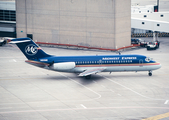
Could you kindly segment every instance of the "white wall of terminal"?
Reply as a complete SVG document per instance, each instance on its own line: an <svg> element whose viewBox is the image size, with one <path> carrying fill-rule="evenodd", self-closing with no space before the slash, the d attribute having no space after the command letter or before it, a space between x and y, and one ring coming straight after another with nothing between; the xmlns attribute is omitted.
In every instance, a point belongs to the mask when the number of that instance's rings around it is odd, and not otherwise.
<svg viewBox="0 0 169 120"><path fill-rule="evenodd" d="M133 18L147 19L149 19L157 21L164 21L169 22L169 12L154 12L152 13L142 13L136 14L138 13L132 13L131 16Z"/></svg>
<svg viewBox="0 0 169 120"><path fill-rule="evenodd" d="M134 28L148 30L156 31L165 32L169 32L169 12L155 12L151 13L143 13L131 14L131 28Z"/></svg>

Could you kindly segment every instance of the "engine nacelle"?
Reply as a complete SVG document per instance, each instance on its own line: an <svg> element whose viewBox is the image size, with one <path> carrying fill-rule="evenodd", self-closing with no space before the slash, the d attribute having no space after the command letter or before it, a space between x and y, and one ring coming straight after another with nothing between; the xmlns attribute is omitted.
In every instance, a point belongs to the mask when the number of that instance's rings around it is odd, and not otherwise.
<svg viewBox="0 0 169 120"><path fill-rule="evenodd" d="M60 63L54 63L50 68L57 71L67 71L72 69L75 68L75 62L64 62Z"/></svg>

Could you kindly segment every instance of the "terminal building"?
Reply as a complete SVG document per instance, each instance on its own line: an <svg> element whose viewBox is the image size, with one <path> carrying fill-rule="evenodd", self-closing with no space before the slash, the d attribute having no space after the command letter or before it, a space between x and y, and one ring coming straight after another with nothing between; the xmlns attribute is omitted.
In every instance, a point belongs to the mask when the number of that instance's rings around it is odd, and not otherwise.
<svg viewBox="0 0 169 120"><path fill-rule="evenodd" d="M34 41L39 42L52 43L65 44L78 45L90 47L105 48L116 49L127 46L131 46L131 0L16 0L16 27L17 37L31 37Z"/></svg>
<svg viewBox="0 0 169 120"><path fill-rule="evenodd" d="M15 1L0 1L0 37L14 37L15 39L16 35L16 14Z"/></svg>
<svg viewBox="0 0 169 120"><path fill-rule="evenodd" d="M106 49L117 49L129 46L131 45L131 41L130 36L135 37L153 37L151 36L168 37L169 35L169 13L167 8L164 12L158 12L159 4L155 5L150 5L140 6L139 4L135 4L131 6L131 0L66 0L49 0L51 1L43 0L0 0L0 37L28 37L32 39L37 42L53 44L71 46L80 46L84 47Z"/></svg>

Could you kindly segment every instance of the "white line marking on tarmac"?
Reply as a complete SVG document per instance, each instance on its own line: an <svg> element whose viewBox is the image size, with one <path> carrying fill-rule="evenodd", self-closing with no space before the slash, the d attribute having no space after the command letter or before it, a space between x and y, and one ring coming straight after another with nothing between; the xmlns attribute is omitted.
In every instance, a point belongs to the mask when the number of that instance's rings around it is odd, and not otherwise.
<svg viewBox="0 0 169 120"><path fill-rule="evenodd" d="M115 92L114 91L110 89L111 92Z"/></svg>
<svg viewBox="0 0 169 120"><path fill-rule="evenodd" d="M88 107L85 107L82 103L81 106L85 109Z"/></svg>
<svg viewBox="0 0 169 120"><path fill-rule="evenodd" d="M101 95L95 91L89 88L78 82L67 76L61 73L57 72L59 74L63 76L76 83L87 89L97 95L99 96L97 97L92 99L86 100L81 100L84 101L88 101L96 99L100 99L101 97Z"/></svg>
<svg viewBox="0 0 169 120"><path fill-rule="evenodd" d="M123 95L119 94L117 95L121 96Z"/></svg>
<svg viewBox="0 0 169 120"><path fill-rule="evenodd" d="M46 112L61 111L65 111L80 110L84 110L84 108L64 108L66 109L62 108L60 109L47 109L35 110L31 109L33 110L26 110L12 111L8 111L0 112L0 114L12 114L10 113L14 114L17 113L15 114L21 113L25 113L40 112ZM85 108L88 110L101 110L116 109L128 109L126 110L131 109L162 109L169 110L169 108L167 107L151 107L147 106L149 107L137 106L125 106L123 107L99 107Z"/></svg>
<svg viewBox="0 0 169 120"><path fill-rule="evenodd" d="M13 60L14 62L18 62L14 59Z"/></svg>
<svg viewBox="0 0 169 120"><path fill-rule="evenodd" d="M145 96L133 90L132 89L125 86L111 79L101 75L99 75L110 81L116 84L118 84L118 85L127 89L140 96L148 99L157 100L163 100L165 99L160 99L152 98Z"/></svg>
<svg viewBox="0 0 169 120"><path fill-rule="evenodd" d="M97 82L93 80L94 83L98 83Z"/></svg>
<svg viewBox="0 0 169 120"><path fill-rule="evenodd" d="M169 100L166 100L164 104L167 104L169 101Z"/></svg>
<svg viewBox="0 0 169 120"><path fill-rule="evenodd" d="M6 107L4 108L0 108L1 109L12 109L12 107Z"/></svg>

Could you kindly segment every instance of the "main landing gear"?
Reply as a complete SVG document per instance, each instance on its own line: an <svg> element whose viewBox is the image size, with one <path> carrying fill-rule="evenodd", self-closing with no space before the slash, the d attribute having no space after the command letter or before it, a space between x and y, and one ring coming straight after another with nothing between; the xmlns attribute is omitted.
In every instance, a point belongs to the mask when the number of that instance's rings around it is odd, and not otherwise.
<svg viewBox="0 0 169 120"><path fill-rule="evenodd" d="M152 71L149 71L148 75L151 76L152 76Z"/></svg>
<svg viewBox="0 0 169 120"><path fill-rule="evenodd" d="M89 75L85 76L86 79L90 79L91 77L91 75Z"/></svg>

